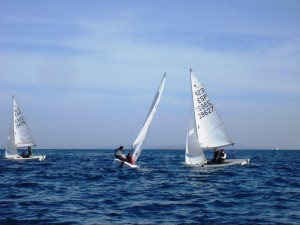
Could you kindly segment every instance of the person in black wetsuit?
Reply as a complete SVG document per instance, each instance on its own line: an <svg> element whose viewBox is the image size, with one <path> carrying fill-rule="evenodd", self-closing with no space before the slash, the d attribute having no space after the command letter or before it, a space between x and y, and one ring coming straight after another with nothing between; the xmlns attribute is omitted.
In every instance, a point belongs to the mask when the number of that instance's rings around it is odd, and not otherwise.
<svg viewBox="0 0 300 225"><path fill-rule="evenodd" d="M24 150L21 155L21 157L26 158L26 154Z"/></svg>
<svg viewBox="0 0 300 225"><path fill-rule="evenodd" d="M214 156L212 160L211 161L212 164L214 164L218 163L219 153L219 152L217 148L214 148Z"/></svg>
<svg viewBox="0 0 300 225"><path fill-rule="evenodd" d="M26 155L27 159L28 157L29 159L32 154L32 152L31 147L28 147L28 154Z"/></svg>

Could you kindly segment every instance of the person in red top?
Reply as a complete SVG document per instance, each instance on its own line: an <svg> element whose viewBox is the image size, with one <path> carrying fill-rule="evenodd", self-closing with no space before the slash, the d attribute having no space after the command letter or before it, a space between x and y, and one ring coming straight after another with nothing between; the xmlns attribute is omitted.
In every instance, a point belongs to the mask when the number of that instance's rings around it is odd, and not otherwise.
<svg viewBox="0 0 300 225"><path fill-rule="evenodd" d="M130 163L130 164L134 164L133 158L132 157L130 153L128 153L126 157L126 161Z"/></svg>

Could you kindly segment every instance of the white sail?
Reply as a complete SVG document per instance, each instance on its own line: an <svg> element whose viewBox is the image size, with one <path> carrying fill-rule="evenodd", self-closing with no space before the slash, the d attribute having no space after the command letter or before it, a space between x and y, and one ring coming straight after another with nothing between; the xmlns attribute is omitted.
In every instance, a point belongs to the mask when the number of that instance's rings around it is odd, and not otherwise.
<svg viewBox="0 0 300 225"><path fill-rule="evenodd" d="M14 97L13 98L13 116L14 132L14 136L15 146L18 147L29 147L34 146L36 145L34 141L31 133L29 128L21 111Z"/></svg>
<svg viewBox="0 0 300 225"><path fill-rule="evenodd" d="M226 133L224 125L221 119L218 114L214 105L208 96L203 86L197 79L192 69L190 73L191 80L192 92L192 96L196 123L198 139L201 147L205 149L230 145L234 144L233 142Z"/></svg>
<svg viewBox="0 0 300 225"><path fill-rule="evenodd" d="M9 157L10 156L19 156L17 149L15 145L14 132L14 120L12 116L12 120L10 126L7 142L5 153L5 158Z"/></svg>
<svg viewBox="0 0 300 225"><path fill-rule="evenodd" d="M139 134L134 142L132 146L134 150L132 157L135 163L138 159L141 153L143 144L148 132L148 130L158 106L164 87L166 75L166 72L163 77L157 92L150 109L142 128Z"/></svg>
<svg viewBox="0 0 300 225"><path fill-rule="evenodd" d="M189 165L195 165L202 164L206 161L206 157L205 156L198 140L195 118L194 114L194 110L192 110L190 118L188 125L186 141L186 148L185 159L185 163Z"/></svg>

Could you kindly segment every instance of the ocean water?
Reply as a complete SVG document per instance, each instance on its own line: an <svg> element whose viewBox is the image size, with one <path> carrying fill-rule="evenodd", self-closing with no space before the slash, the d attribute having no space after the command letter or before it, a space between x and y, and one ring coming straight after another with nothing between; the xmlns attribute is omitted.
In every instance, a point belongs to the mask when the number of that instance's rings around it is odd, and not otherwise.
<svg viewBox="0 0 300 225"><path fill-rule="evenodd" d="M227 150L227 158L251 158L249 166L238 166L218 168L192 168L184 165L184 150L143 150L140 170L120 169L113 166L113 150L40 150L39 152L47 155L46 160L42 162L11 162L0 159L0 224L121 224L300 224L300 151L242 150L244 151Z"/></svg>

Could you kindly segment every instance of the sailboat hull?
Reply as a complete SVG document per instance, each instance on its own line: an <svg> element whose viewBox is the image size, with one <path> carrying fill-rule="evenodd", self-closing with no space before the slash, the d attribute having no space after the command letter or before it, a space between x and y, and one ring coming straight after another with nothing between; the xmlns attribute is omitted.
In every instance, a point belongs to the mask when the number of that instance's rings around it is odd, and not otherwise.
<svg viewBox="0 0 300 225"><path fill-rule="evenodd" d="M8 156L4 156L5 161L6 160L21 161L44 161L46 157L45 155L39 156L32 156L29 158L24 158L18 155L10 155Z"/></svg>
<svg viewBox="0 0 300 225"><path fill-rule="evenodd" d="M236 166L240 166L249 165L250 161L250 159L231 159L229 160L225 160L225 162L221 164L210 164L209 161L207 161L203 164L196 164L192 165L190 164L185 164L189 166L202 167L219 167Z"/></svg>
<svg viewBox="0 0 300 225"><path fill-rule="evenodd" d="M129 162L125 162L120 160L116 158L114 160L114 165L117 167L122 168L126 168L137 169L140 167L134 164L130 164Z"/></svg>

